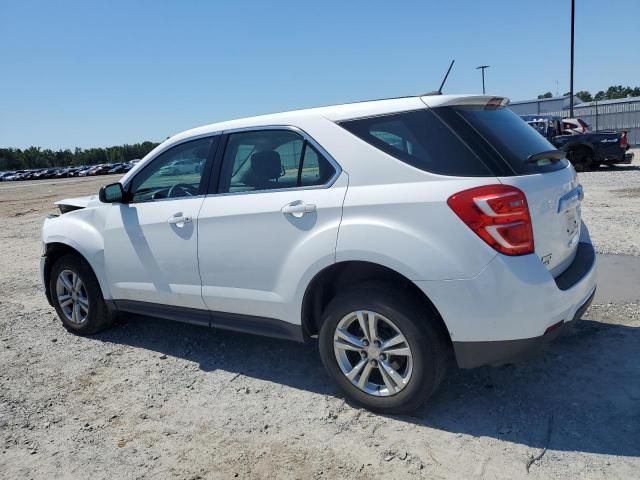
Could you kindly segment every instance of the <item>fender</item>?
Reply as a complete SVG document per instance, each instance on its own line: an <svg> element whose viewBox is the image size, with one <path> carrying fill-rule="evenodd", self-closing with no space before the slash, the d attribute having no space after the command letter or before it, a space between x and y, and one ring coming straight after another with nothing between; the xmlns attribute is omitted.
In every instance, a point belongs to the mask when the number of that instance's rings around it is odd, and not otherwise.
<svg viewBox="0 0 640 480"><path fill-rule="evenodd" d="M99 282L104 298L108 300L112 298L104 272L104 239L102 235L100 226L104 224L104 216L99 209L88 208L71 211L58 217L49 218L45 220L42 231L42 239L44 244L60 243L68 246L79 252L92 268Z"/></svg>
<svg viewBox="0 0 640 480"><path fill-rule="evenodd" d="M577 141L568 141L563 146L562 144L561 149L566 150L564 151L575 149L585 149L589 150L593 153L595 153L595 149L593 145L589 142Z"/></svg>

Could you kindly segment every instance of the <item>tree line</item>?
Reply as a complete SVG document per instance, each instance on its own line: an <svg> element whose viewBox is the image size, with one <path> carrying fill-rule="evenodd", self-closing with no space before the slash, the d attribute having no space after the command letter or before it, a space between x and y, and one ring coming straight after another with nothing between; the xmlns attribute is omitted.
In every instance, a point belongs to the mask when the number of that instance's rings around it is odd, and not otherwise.
<svg viewBox="0 0 640 480"><path fill-rule="evenodd" d="M117 163L143 157L159 144L145 140L146 142L101 148L93 148L85 149L77 148L73 150L68 149L60 150L44 149L32 146L26 149L6 148L0 148L0 171L7 170L15 170L54 167L89 165L112 163Z"/></svg>
<svg viewBox="0 0 640 480"><path fill-rule="evenodd" d="M611 86L605 91L601 90L593 95L588 91L583 90L575 92L575 96L584 102L599 101L604 100L617 99L629 97L635 97L640 96L640 87L633 87L618 85L616 86ZM538 99L550 98L554 97L551 92L547 92L537 96ZM565 96L569 95L569 91L563 95Z"/></svg>

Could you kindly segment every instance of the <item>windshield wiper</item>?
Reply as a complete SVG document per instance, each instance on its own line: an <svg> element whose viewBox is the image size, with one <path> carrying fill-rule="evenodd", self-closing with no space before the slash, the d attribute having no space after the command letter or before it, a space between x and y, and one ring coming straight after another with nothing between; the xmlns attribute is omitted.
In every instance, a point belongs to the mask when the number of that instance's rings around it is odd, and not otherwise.
<svg viewBox="0 0 640 480"><path fill-rule="evenodd" d="M555 149L553 150L545 151L530 155L525 162L530 163L534 163L546 159L555 162L559 161L565 157L565 152Z"/></svg>

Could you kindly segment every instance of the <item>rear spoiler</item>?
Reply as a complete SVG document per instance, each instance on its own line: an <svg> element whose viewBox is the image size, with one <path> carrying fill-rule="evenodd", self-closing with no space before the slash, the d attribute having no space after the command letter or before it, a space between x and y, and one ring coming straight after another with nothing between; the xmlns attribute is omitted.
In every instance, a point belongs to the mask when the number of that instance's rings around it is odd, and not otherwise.
<svg viewBox="0 0 640 480"><path fill-rule="evenodd" d="M503 106L507 106L511 101L505 97L501 97L482 95L425 95L420 97L420 98L427 106L432 108L444 106L481 106L497 108Z"/></svg>
<svg viewBox="0 0 640 480"><path fill-rule="evenodd" d="M554 149L556 150L543 151L529 156L526 161L528 163L534 163L538 161L548 159L546 160L559 161L565 157L566 153L560 150Z"/></svg>

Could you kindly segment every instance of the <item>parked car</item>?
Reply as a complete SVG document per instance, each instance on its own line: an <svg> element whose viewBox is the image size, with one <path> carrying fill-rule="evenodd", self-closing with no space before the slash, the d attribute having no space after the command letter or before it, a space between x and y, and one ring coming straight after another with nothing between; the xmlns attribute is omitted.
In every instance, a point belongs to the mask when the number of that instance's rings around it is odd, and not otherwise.
<svg viewBox="0 0 640 480"><path fill-rule="evenodd" d="M218 123L176 135L144 158L142 166L101 189L98 196L59 201L62 215L44 220L41 268L47 297L68 331L87 336L112 325L115 313L134 313L304 342L316 339L326 371L353 401L379 412L405 412L421 405L437 388L444 377L451 357L463 368L509 363L535 352L580 318L596 293L595 252L581 216L582 188L565 156L506 107L507 99L483 96L430 95L340 105ZM166 166L186 158L206 166L191 176L162 174Z"/></svg>
<svg viewBox="0 0 640 480"><path fill-rule="evenodd" d="M120 174L125 173L132 168L131 167L128 163L120 163L112 166L112 168L107 172L110 174Z"/></svg>
<svg viewBox="0 0 640 480"><path fill-rule="evenodd" d="M5 177L6 182L7 181L13 181L20 180L22 176L26 173L26 170L19 170L11 173Z"/></svg>
<svg viewBox="0 0 640 480"><path fill-rule="evenodd" d="M590 126L583 120L579 118L562 118L562 128L563 134L580 134L587 133L592 131Z"/></svg>
<svg viewBox="0 0 640 480"><path fill-rule="evenodd" d="M36 169L34 170L29 170L25 172L25 173L21 175L20 180L34 180L41 170L40 169Z"/></svg>
<svg viewBox="0 0 640 480"><path fill-rule="evenodd" d="M203 165L201 161L194 162L194 159L180 159L170 163L162 168L159 173L161 175L169 175L173 176L185 174L193 173Z"/></svg>
<svg viewBox="0 0 640 480"><path fill-rule="evenodd" d="M601 132L577 133L565 133L565 120L560 117L541 115L525 115L521 117L557 148L565 153L577 171L585 171L598 168L602 165L631 164L634 155L627 152L629 148L626 132L605 131Z"/></svg>
<svg viewBox="0 0 640 480"><path fill-rule="evenodd" d="M55 178L63 178L72 177L76 169L75 167L64 167L58 169L55 175Z"/></svg>
<svg viewBox="0 0 640 480"><path fill-rule="evenodd" d="M51 169L43 169L34 174L33 179L49 179L54 178L57 171L57 169L53 168L49 168Z"/></svg>
<svg viewBox="0 0 640 480"><path fill-rule="evenodd" d="M94 175L95 170L99 167L94 165L92 166L87 166L83 168L78 172L78 176L81 177Z"/></svg>

